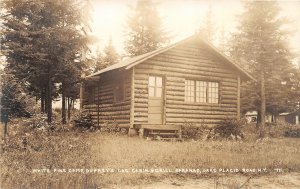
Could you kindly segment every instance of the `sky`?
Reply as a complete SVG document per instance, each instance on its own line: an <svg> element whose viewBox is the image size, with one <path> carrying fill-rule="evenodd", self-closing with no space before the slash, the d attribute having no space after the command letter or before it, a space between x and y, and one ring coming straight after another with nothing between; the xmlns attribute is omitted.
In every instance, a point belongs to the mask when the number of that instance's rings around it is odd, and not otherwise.
<svg viewBox="0 0 300 189"><path fill-rule="evenodd" d="M243 11L243 5L242 1L232 0L155 0L158 10L163 22L164 30L168 32L172 38L171 39L171 43L185 38L193 34L203 22L210 2L212 7L214 23L219 33L223 27L226 36L235 31L238 24L238 17ZM136 0L91 0L93 9L92 12L92 20L91 25L93 30L92 35L96 36L98 40L93 46L102 49L108 42L111 37L113 42L113 43L117 50L120 54L124 53L123 48L123 44L124 34L126 30L126 21L127 17L130 12L129 6L133 6L136 4ZM300 0L297 1L278 1L281 8L281 16L286 17L292 22L285 26L289 29L295 31L290 41L290 45L293 51L300 56Z"/></svg>

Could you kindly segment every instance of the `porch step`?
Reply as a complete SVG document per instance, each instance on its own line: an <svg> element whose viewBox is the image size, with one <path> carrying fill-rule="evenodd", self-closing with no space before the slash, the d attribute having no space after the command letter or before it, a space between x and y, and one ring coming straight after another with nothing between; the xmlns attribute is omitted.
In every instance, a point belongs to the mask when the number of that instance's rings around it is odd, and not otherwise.
<svg viewBox="0 0 300 189"><path fill-rule="evenodd" d="M176 141L181 140L181 127L177 125L170 125L152 124L137 124L139 125L135 125L135 128L140 130L140 136L144 137L148 137L148 136L158 140Z"/></svg>
<svg viewBox="0 0 300 189"><path fill-rule="evenodd" d="M178 133L167 133L155 132L151 132L148 134L155 135L160 135L161 136L162 135L167 136L178 135Z"/></svg>

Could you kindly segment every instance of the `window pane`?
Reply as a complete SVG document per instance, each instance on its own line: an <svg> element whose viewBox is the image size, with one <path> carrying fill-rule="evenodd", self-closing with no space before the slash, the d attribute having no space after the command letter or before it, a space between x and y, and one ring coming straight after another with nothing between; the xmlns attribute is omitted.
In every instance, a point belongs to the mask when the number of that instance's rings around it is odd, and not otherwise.
<svg viewBox="0 0 300 189"><path fill-rule="evenodd" d="M149 96L152 97L156 95L154 93L155 91L154 87L150 87L149 85Z"/></svg>
<svg viewBox="0 0 300 189"><path fill-rule="evenodd" d="M156 90L156 95L155 96L157 97L161 97L162 92L162 88L161 87L157 87Z"/></svg>
<svg viewBox="0 0 300 189"><path fill-rule="evenodd" d="M155 77L151 76L149 76L149 86L155 86Z"/></svg>
<svg viewBox="0 0 300 189"><path fill-rule="evenodd" d="M156 85L157 87L161 87L162 85L162 78L160 77L156 77Z"/></svg>
<svg viewBox="0 0 300 189"><path fill-rule="evenodd" d="M206 84L207 86L206 82L202 81L196 81L196 102L206 102L206 97L207 89Z"/></svg>
<svg viewBox="0 0 300 189"><path fill-rule="evenodd" d="M216 82L208 82L208 102L211 103L219 103L219 84Z"/></svg>

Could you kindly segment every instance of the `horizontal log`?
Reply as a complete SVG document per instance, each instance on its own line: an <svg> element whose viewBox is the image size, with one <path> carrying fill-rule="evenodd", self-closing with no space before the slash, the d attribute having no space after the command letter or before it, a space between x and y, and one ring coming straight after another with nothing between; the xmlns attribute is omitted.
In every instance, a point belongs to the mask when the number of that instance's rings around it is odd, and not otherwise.
<svg viewBox="0 0 300 189"><path fill-rule="evenodd" d="M222 115L218 114L214 115L200 114L185 114L171 113L167 113L166 116L166 118L174 118L191 119L225 119L231 117L238 116L235 114L231 114L225 115L227 114L223 115L225 114Z"/></svg>
<svg viewBox="0 0 300 189"><path fill-rule="evenodd" d="M148 106L145 106L145 108L137 107L135 106L134 110L136 111L134 112L144 112L148 113Z"/></svg>
<svg viewBox="0 0 300 189"><path fill-rule="evenodd" d="M167 95L166 98L167 101L171 100L174 101L184 101L185 99L184 95L180 95L179 97L179 95L175 96Z"/></svg>
<svg viewBox="0 0 300 189"><path fill-rule="evenodd" d="M184 83L184 78L181 78L168 76L167 78L166 76L166 81L172 83Z"/></svg>
<svg viewBox="0 0 300 189"><path fill-rule="evenodd" d="M233 117L227 117L216 119L215 118L211 119L198 119L182 118L170 118L166 117L166 122L169 123L169 122L176 123L185 123L194 122L202 124L206 124L219 123L223 120L228 119L233 119L237 117L235 116L231 116Z"/></svg>
<svg viewBox="0 0 300 189"><path fill-rule="evenodd" d="M134 120L134 122L148 122L148 117L135 117Z"/></svg>
<svg viewBox="0 0 300 189"><path fill-rule="evenodd" d="M135 98L134 101L136 103L143 103L148 104L148 97L147 99L145 98Z"/></svg>
<svg viewBox="0 0 300 189"><path fill-rule="evenodd" d="M187 109L189 108L184 109L180 109L166 108L166 113L175 114L189 114L206 115L221 115L236 114L236 110L235 108L231 109L224 110L220 110L202 109Z"/></svg>
<svg viewBox="0 0 300 189"><path fill-rule="evenodd" d="M198 104L185 102L175 101L168 100L166 104L167 109L168 108L181 109L188 109L205 110L209 109L214 110L219 110L223 111L228 110L232 110L236 108L236 104L230 105L232 104L214 104L204 103Z"/></svg>
<svg viewBox="0 0 300 189"><path fill-rule="evenodd" d="M237 99L232 100L230 99L221 99L222 104L235 104L233 105L237 104Z"/></svg>
<svg viewBox="0 0 300 189"><path fill-rule="evenodd" d="M148 108L148 103L145 103L135 102L134 105L135 108Z"/></svg>
<svg viewBox="0 0 300 189"><path fill-rule="evenodd" d="M221 85L221 91L231 91L236 93L237 95L237 86L235 87L229 87Z"/></svg>

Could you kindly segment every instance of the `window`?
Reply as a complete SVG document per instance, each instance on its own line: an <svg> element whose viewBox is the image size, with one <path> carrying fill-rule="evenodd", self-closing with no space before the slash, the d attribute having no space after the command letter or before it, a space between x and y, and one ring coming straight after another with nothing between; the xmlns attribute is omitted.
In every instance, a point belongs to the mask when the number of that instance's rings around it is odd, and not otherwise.
<svg viewBox="0 0 300 189"><path fill-rule="evenodd" d="M149 97L161 97L162 95L162 77L150 76L149 77L148 89Z"/></svg>
<svg viewBox="0 0 300 189"><path fill-rule="evenodd" d="M121 83L117 83L114 88L114 101L116 102L120 102L124 101L125 97L125 95L124 82L119 82Z"/></svg>
<svg viewBox="0 0 300 189"><path fill-rule="evenodd" d="M190 102L210 103L219 103L219 83L217 82L197 81L195 80L185 80L185 101Z"/></svg>
<svg viewBox="0 0 300 189"><path fill-rule="evenodd" d="M95 87L94 86L90 86L88 89L88 104L93 104L95 101Z"/></svg>

